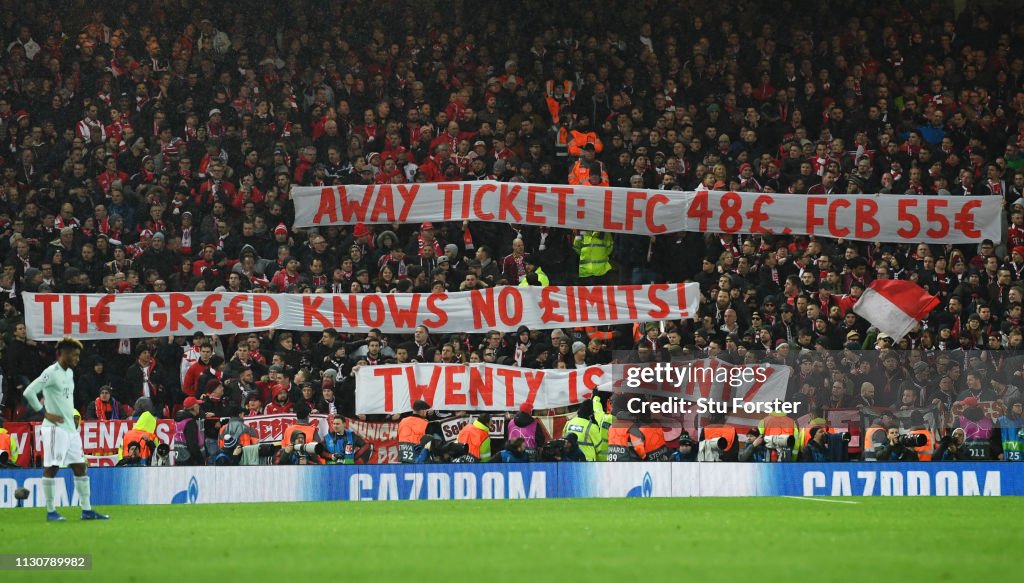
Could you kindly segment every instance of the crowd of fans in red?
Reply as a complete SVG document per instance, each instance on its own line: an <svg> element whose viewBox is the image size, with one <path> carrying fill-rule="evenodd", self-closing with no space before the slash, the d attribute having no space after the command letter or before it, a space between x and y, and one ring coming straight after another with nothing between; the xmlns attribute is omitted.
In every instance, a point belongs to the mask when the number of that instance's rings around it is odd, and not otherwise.
<svg viewBox="0 0 1024 583"><path fill-rule="evenodd" d="M432 291L518 283L538 265L553 283L573 282L579 274L570 231L499 224L352 225L314 230L292 229L290 192L295 186L489 179L557 184L575 182L664 189L708 188L785 193L877 193L1004 197L1007 228L1002 242L963 246L868 244L818 238L679 233L655 237L615 236L611 282L698 281L705 296L700 318L636 332L628 327L443 337L275 331L230 337L156 338L89 343L77 376L78 402L88 418L114 418L143 407L167 416L193 396L214 413L231 404L275 413L304 400L314 409L353 415L353 366L407 361L484 361L551 368L609 361L613 348L741 359L748 353L782 361L803 354L826 369L838 360L813 357L813 350L890 344L849 309L873 278L913 278L943 300L929 321L907 338L878 391L878 402L898 400L913 363L933 363L937 351L1020 349L1024 264L1024 20L1012 4L985 12L971 5L957 16L947 2L839 0L819 3L704 2L490 3L311 2L199 3L116 1L89 6L27 0L0 15L0 231L4 406L7 419L26 417L19 391L52 360L52 347L25 338L20 292L247 291L277 293ZM809 393L854 400L859 387L847 381L836 396L827 369ZM986 364L984 381L1010 382L1013 372ZM961 358L958 367L952 391L967 390Z"/></svg>

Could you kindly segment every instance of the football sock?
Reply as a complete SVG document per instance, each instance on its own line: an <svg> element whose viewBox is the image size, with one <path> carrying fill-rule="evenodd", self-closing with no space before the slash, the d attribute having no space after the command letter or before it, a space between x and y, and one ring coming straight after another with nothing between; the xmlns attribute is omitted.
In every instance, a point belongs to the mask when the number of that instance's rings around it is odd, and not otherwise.
<svg viewBox="0 0 1024 583"><path fill-rule="evenodd" d="M55 512L54 498L55 478L44 477L42 480L42 485L46 506L48 512Z"/></svg>
<svg viewBox="0 0 1024 583"><path fill-rule="evenodd" d="M80 504L82 511L88 511L92 510L90 496L90 480L88 476L76 476L74 479L74 483L75 489L79 497Z"/></svg>

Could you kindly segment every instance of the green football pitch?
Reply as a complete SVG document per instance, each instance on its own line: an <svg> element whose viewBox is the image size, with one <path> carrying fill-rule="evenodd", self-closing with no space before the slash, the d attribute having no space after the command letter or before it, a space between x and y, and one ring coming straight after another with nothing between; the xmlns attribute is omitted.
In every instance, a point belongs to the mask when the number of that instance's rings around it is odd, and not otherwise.
<svg viewBox="0 0 1024 583"><path fill-rule="evenodd" d="M112 521L82 523L71 509L65 509L66 523L46 524L43 509L0 509L0 554L92 554L93 563L90 572L0 572L0 580L90 579L116 581L215 580L224 581L466 581L706 581L874 581L880 578L911 581L1018 580L1024 530L1016 526L1024 508L1022 498L848 498L835 503L824 499L761 498L647 499L249 504L105 507Z"/></svg>

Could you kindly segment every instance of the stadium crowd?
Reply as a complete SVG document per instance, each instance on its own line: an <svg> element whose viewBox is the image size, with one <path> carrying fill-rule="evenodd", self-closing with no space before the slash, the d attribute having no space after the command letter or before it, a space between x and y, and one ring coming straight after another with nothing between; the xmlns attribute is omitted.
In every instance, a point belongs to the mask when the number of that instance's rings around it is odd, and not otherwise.
<svg viewBox="0 0 1024 583"><path fill-rule="evenodd" d="M4 417L30 419L19 392L53 360L52 345L27 339L20 292L252 291L258 293L424 292L508 285L698 282L702 291L700 316L691 322L434 337L421 327L409 336L275 330L232 336L205 335L90 342L76 374L76 400L86 419L195 416L210 418L297 410L353 417L355 367L397 362L491 362L541 369L610 363L616 351L630 351L640 360L713 356L734 362L769 360L794 366L789 398L805 403L802 414L849 406L930 408L949 420L982 402L1001 401L1010 419L1019 416L1024 288L1024 20L1011 3L984 11L971 2L957 15L949 2L845 0L772 4L744 0L589 4L426 2L110 2L90 6L26 0L0 16L0 232ZM1006 202L1003 240L972 245L887 245L812 237L678 233L650 237L484 223L293 228L290 190L296 186L482 180L560 184L594 184L670 190L716 189L789 194L889 193L946 196L1001 195ZM914 279L942 302L911 335L895 343L850 310L873 279ZM208 423L205 438L216 441L218 424Z"/></svg>

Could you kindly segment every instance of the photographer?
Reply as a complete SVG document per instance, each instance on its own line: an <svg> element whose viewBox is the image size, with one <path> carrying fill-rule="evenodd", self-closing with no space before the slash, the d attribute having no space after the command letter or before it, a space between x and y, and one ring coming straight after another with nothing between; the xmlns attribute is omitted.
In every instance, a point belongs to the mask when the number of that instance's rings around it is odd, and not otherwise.
<svg viewBox="0 0 1024 583"><path fill-rule="evenodd" d="M887 442L877 450L877 461L883 462L890 461L918 461L918 455L913 449L914 444L913 439L917 436L909 435L900 435L898 427L888 427L886 436Z"/></svg>
<svg viewBox="0 0 1024 583"><path fill-rule="evenodd" d="M243 449L238 435L222 431L220 440L218 440L220 449L216 454L209 459L209 465L222 466L232 466L239 465L242 459Z"/></svg>
<svg viewBox="0 0 1024 583"><path fill-rule="evenodd" d="M828 432L825 427L819 426L810 428L810 439L800 453L800 461L805 462L821 463L828 462L830 459L827 442Z"/></svg>
<svg viewBox="0 0 1024 583"><path fill-rule="evenodd" d="M445 445L442 462L459 463L476 463L480 461L477 457L469 453L469 449L466 444L457 442L452 442Z"/></svg>
<svg viewBox="0 0 1024 583"><path fill-rule="evenodd" d="M697 455L697 450L696 445L689 436L689 433L684 430L680 436L677 451L673 452L671 457L671 461L676 462L692 462L696 461Z"/></svg>
<svg viewBox="0 0 1024 583"><path fill-rule="evenodd" d="M747 433L747 441L740 453L738 458L740 462L765 462L769 460L769 454L764 438L756 428L751 428Z"/></svg>
<svg viewBox="0 0 1024 583"><path fill-rule="evenodd" d="M332 430L325 436L324 443L325 452L332 463L351 465L360 460L365 464L369 464L372 451L372 446L350 429L348 419L343 417L335 417L332 422Z"/></svg>
<svg viewBox="0 0 1024 583"><path fill-rule="evenodd" d="M306 434L300 431L296 431L291 436L290 442L281 449L278 460L278 465L316 465L320 463L319 456L315 452L311 453L307 447Z"/></svg>
<svg viewBox="0 0 1024 583"><path fill-rule="evenodd" d="M127 453L122 459L117 462L116 467L141 467L146 465L146 460L143 459L140 454L140 447L138 441L133 441L127 444Z"/></svg>
<svg viewBox="0 0 1024 583"><path fill-rule="evenodd" d="M445 443L442 437L436 434L427 434L420 438L419 444L415 446L412 453L413 457L412 464L440 463L444 461L445 449Z"/></svg>
<svg viewBox="0 0 1024 583"><path fill-rule="evenodd" d="M255 430L244 423L244 412L240 406L232 405L225 410L228 417L227 422L222 424L218 437L218 446L219 450L210 460L210 465L239 465L243 460L244 449L258 444L259 440ZM258 452L251 450L251 457L247 465L255 465Z"/></svg>
<svg viewBox="0 0 1024 583"><path fill-rule="evenodd" d="M158 439L155 433L157 419L152 414L147 411L142 414L134 424L132 429L127 432L124 437L122 442L122 446L119 451L119 459L123 459L127 451L125 444L129 444L134 443L139 446L139 454L146 465L150 464L150 460L156 452Z"/></svg>
<svg viewBox="0 0 1024 583"><path fill-rule="evenodd" d="M305 443L320 443L317 428L313 426L309 416L311 413L311 408L303 402L298 402L293 409L296 416L296 422L285 429L283 435L281 446L286 448L292 441L292 437L294 433L303 433L305 436Z"/></svg>
<svg viewBox="0 0 1024 583"><path fill-rule="evenodd" d="M524 438L520 437L512 440L507 443L505 449L500 452L501 463L527 463L529 459L526 449L526 444Z"/></svg>
<svg viewBox="0 0 1024 583"><path fill-rule="evenodd" d="M965 446L966 438L966 433L962 428L958 428L953 431L951 435L941 438L931 461L959 461L967 459L967 451Z"/></svg>
<svg viewBox="0 0 1024 583"><path fill-rule="evenodd" d="M563 438L546 442L540 452L540 461L547 462L582 462L587 461L585 455L579 446L576 434L568 434Z"/></svg>

